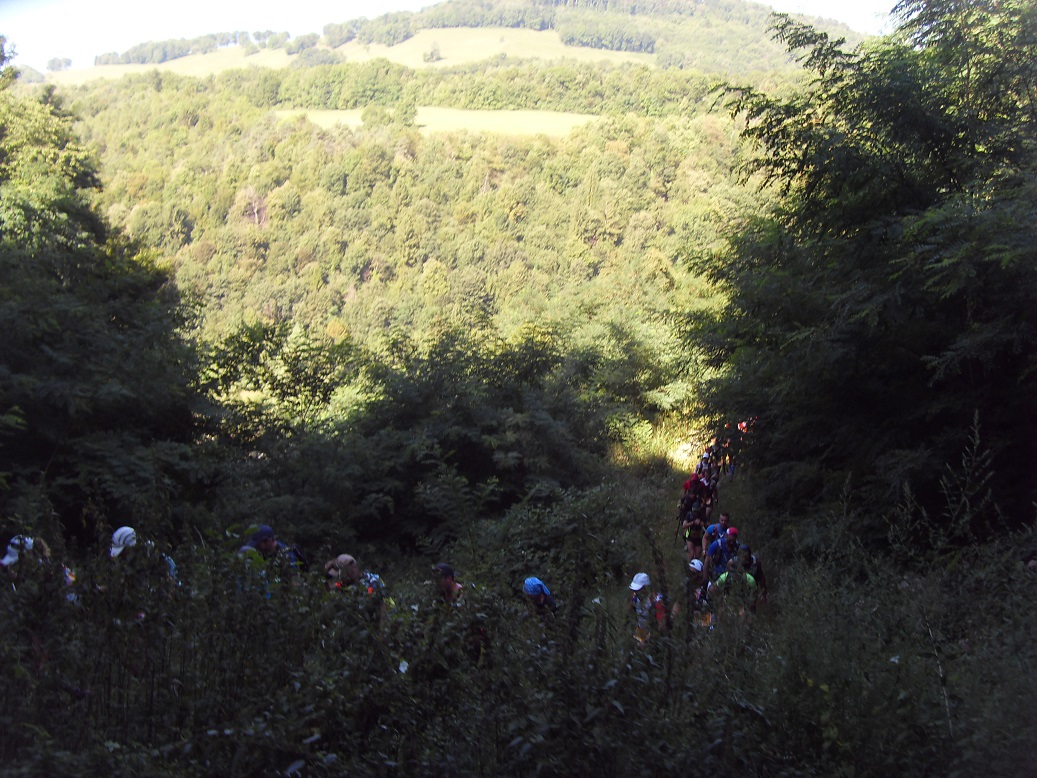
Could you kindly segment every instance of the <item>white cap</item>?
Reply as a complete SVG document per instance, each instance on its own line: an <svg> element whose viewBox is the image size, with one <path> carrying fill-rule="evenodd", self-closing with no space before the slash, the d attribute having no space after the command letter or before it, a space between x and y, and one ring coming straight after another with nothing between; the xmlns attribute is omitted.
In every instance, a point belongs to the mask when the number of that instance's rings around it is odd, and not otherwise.
<svg viewBox="0 0 1037 778"><path fill-rule="evenodd" d="M135 546L137 541L135 531L132 527L124 526L119 528L113 533L112 537L110 553L113 558L118 556L125 548Z"/></svg>
<svg viewBox="0 0 1037 778"><path fill-rule="evenodd" d="M650 579L648 575L642 572L635 575L630 583L629 588L634 591L638 591L646 586L650 586Z"/></svg>
<svg viewBox="0 0 1037 778"><path fill-rule="evenodd" d="M33 539L27 536L17 535L12 538L7 547L6 554L0 562L0 565L8 566L18 561L21 552L26 551L31 551L33 548Z"/></svg>
<svg viewBox="0 0 1037 778"><path fill-rule="evenodd" d="M701 572L703 569L703 562L699 559L693 559L689 561L689 567L694 570Z"/></svg>

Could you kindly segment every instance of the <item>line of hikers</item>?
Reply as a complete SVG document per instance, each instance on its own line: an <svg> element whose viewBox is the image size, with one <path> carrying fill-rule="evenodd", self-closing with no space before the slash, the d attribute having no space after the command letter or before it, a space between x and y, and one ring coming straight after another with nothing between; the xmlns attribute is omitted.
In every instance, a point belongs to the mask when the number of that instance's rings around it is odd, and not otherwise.
<svg viewBox="0 0 1037 778"><path fill-rule="evenodd" d="M706 451L686 483L678 504L678 530L686 549L685 587L687 618L703 624L714 624L718 602L735 591L744 605L739 612L753 614L759 602L767 602L767 585L760 560L739 537L739 530L731 525L728 512L720 513L717 522L710 522L713 510L718 506L718 485L722 473L734 477L733 451L718 438ZM123 525L112 533L109 552L113 567L89 591L107 592L112 587L129 600L135 587L145 580L150 591L175 592L181 585L176 564L170 556L157 550L153 541L139 542L135 528ZM311 564L299 548L280 540L270 525L254 526L236 555L243 562L239 588L255 591L269 599L280 585L300 586ZM397 607L380 576L361 567L353 555L342 553L324 563L324 585L328 592L353 596L372 621L382 624ZM0 580L16 588L34 559L37 576L41 570L65 587L67 601L76 602L80 596L73 571L51 559L50 549L42 539L19 534L10 540L6 554L0 561ZM653 587L648 573L638 572L629 583L630 605L638 641L645 642L653 631L668 629L681 610L678 602ZM451 564L439 563L433 567L435 600L459 607L464 601L465 589ZM521 594L534 612L542 615L556 612L560 602L541 578L530 575L522 581ZM139 609L125 618L143 620L146 614ZM111 582L113 574L121 574L123 580L115 587Z"/></svg>
<svg viewBox="0 0 1037 778"><path fill-rule="evenodd" d="M740 537L739 529L732 526L729 512L721 512L715 522L712 517L719 504L719 484L723 474L733 480L735 472L734 449L731 438L718 435L705 450L683 487L677 506L677 536L686 550L685 606L690 612L684 616L694 623L714 628L722 606L730 606L740 619L750 619L758 605L767 601L767 582L760 559ZM630 582L630 606L636 620L635 637L642 644L647 642L653 633L668 631L681 612L680 601L674 601L661 589L653 588L650 575L639 571ZM738 423L738 433L745 434L751 425L751 421Z"/></svg>
<svg viewBox="0 0 1037 778"><path fill-rule="evenodd" d="M102 594L111 590L132 600L132 590L146 579L150 589L172 593L181 585L176 564L168 554L159 552L151 541L139 542L134 527L123 526L113 532L109 549L113 575L123 573L123 579L115 586L110 576L91 587ZM280 585L299 586L309 565L300 551L278 539L271 526L257 526L236 554L243 564L242 588L252 588L268 598ZM379 575L361 567L354 556L341 553L323 565L326 591L356 597L358 607L380 625L397 606ZM712 543L704 556L696 553L687 570L688 599L695 611L707 612L716 589L728 587L738 529L728 527L729 516L723 514L719 523L707 529L707 537L726 530L725 538ZM53 560L48 546L42 539L21 535L12 538L0 563L3 581L14 589L31 573L44 573L64 588L68 602L80 601L75 575L68 567ZM644 641L650 633L651 622L659 629L668 626L676 612L659 592L652 592L650 577L644 572L635 575L629 586L638 639ZM451 565L440 562L433 567L435 599L452 606L463 605L465 590ZM548 614L559 610L559 601L541 577L527 576L522 583L522 595L536 614ZM764 581L758 560L742 546L737 565L751 571L754 580ZM127 621L142 621L147 617L143 610L132 606L122 617ZM765 600L766 585L752 585Z"/></svg>

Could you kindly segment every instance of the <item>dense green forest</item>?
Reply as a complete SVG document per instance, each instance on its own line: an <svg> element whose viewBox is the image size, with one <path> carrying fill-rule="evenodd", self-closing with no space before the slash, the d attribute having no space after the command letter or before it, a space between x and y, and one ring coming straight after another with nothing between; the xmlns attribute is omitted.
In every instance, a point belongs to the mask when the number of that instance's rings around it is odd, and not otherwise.
<svg viewBox="0 0 1037 778"><path fill-rule="evenodd" d="M186 77L157 72L69 87L18 85L0 42L0 539L24 533L49 543L52 556L7 567L0 602L0 652L9 671L0 699L0 759L11 774L482 775L678 773L694 766L724 775L1032 775L1037 765L1034 608L1035 429L1035 4L904 0L897 33L856 46L783 16L773 17L775 44L801 62L801 74L741 81L749 71L734 68L721 86L701 69L497 61L461 68L411 70L382 61ZM719 501L768 566L772 594L750 620L719 598L714 630L697 624L673 520L682 482L712 435L751 419ZM565 28L605 36L626 13L632 35L737 4L449 3L330 34L378 36L484 13L480 24ZM585 111L600 118L565 137L425 132L414 124L416 105ZM323 562L346 550L386 579L393 606L377 624L352 596L325 590ZM270 524L314 562L308 571L254 571L234 554L257 524ZM672 626L641 646L634 640L626 582L646 570L671 604ZM462 608L436 602L429 568L446 558L468 586ZM322 129L284 110L363 108L363 127ZM107 552L112 530L128 523L141 535L141 556L121 566ZM541 615L520 594L527 575L550 582L562 607ZM159 552L176 559L179 586L154 577Z"/></svg>

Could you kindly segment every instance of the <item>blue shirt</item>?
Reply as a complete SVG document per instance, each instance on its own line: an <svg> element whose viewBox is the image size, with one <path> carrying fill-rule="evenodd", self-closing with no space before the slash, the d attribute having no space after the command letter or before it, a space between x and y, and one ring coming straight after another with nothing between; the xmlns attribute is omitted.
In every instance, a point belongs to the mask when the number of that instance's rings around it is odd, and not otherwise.
<svg viewBox="0 0 1037 778"><path fill-rule="evenodd" d="M716 576L725 573L728 565L731 560L737 557L738 548L737 543L726 544L724 537L712 542L708 547L707 552L713 563L713 569Z"/></svg>

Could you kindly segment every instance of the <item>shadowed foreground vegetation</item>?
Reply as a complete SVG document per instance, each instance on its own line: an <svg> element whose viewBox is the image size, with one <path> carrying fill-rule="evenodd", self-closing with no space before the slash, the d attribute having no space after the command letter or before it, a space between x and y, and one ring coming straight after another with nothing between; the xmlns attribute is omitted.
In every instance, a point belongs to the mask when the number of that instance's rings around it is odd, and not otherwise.
<svg viewBox="0 0 1037 778"><path fill-rule="evenodd" d="M106 579L107 558L80 571L81 603L67 603L63 586L30 581L2 598L4 664L12 669L2 691L4 764L22 774L149 773L252 775L311 774L506 775L557 774L576 762L601 775L626 776L644 767L675 774L691 763L726 774L825 776L836 775L1029 774L1035 766L1030 727L1036 713L1033 674L1037 588L1013 551L1020 539L1002 538L963 551L954 564L907 570L899 553L876 558L848 539L813 559L768 557L781 573L779 589L751 624L724 610L713 632L677 616L672 634L638 647L623 594L628 576L652 552L632 518L666 483L648 478L559 499L549 510L516 509L501 521L479 526L456 552L465 581L478 583L461 609L433 602L427 567L403 572L388 581L396 606L384 631L375 630L350 595L328 595L315 573L300 586L276 589L269 599L252 590L235 557L204 542L180 549L183 586L171 595L132 590L104 595L90 591L93 581ZM560 611L542 621L517 595L531 558L562 599ZM648 568L685 607L676 552L663 548L669 572ZM472 657L463 638L476 618L490 639L481 659ZM125 618L140 608L144 619Z"/></svg>

